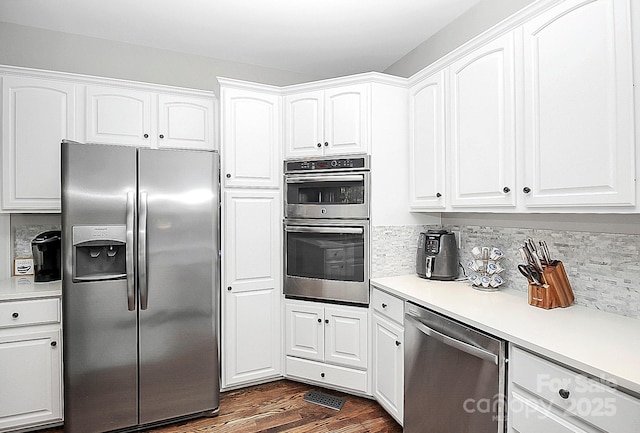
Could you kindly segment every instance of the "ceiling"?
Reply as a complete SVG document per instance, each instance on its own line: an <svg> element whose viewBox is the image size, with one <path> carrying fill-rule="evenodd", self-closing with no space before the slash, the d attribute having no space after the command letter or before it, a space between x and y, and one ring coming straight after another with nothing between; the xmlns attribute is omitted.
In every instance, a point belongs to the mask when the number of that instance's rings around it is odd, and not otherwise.
<svg viewBox="0 0 640 433"><path fill-rule="evenodd" d="M450 22L481 0L0 0L0 21L145 46L325 77L372 71L383 71Z"/></svg>

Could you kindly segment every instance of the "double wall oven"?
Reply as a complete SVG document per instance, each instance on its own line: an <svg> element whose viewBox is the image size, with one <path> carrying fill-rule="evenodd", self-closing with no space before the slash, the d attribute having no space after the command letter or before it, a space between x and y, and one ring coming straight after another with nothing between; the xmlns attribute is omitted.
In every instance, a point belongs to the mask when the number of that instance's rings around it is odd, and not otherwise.
<svg viewBox="0 0 640 433"><path fill-rule="evenodd" d="M367 155L348 157L338 157L330 159L285 160L285 219L284 223L285 265L284 293L286 297L354 304L369 305L369 265L370 163Z"/></svg>

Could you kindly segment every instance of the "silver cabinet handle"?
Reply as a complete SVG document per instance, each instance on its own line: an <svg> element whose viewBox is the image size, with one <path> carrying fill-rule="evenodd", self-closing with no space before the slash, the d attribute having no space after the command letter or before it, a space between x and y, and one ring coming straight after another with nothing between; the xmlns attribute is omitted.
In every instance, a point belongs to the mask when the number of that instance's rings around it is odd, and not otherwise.
<svg viewBox="0 0 640 433"><path fill-rule="evenodd" d="M140 310L146 310L148 306L148 291L147 268L147 192L140 192L140 204L138 228L138 280L140 295Z"/></svg>
<svg viewBox="0 0 640 433"><path fill-rule="evenodd" d="M411 315L407 314L404 316L407 320L411 321L414 326L423 333L439 341L444 344L462 351L473 356L489 361L499 366L499 359L497 355L453 338L434 330L421 322Z"/></svg>
<svg viewBox="0 0 640 433"><path fill-rule="evenodd" d="M134 253L134 235L135 213L134 192L127 192L126 215L126 262L127 300L128 310L132 311L136 309L135 290Z"/></svg>

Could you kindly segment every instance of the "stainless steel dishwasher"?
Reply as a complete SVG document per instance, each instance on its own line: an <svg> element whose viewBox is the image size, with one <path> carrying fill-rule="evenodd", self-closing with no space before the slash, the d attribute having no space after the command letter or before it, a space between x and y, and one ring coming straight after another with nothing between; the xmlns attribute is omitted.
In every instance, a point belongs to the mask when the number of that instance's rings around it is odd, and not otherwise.
<svg viewBox="0 0 640 433"><path fill-rule="evenodd" d="M505 431L505 395L506 367L505 342L417 305L407 302L405 310L405 396L404 433L492 433Z"/></svg>

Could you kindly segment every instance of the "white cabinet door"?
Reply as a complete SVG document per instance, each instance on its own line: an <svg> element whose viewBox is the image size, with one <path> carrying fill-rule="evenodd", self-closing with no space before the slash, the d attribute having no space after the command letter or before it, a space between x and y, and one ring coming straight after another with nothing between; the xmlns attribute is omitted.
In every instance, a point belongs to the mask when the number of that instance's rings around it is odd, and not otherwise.
<svg viewBox="0 0 640 433"><path fill-rule="evenodd" d="M281 195L279 191L271 191L241 190L241 191L225 191L225 240L224 244L225 278L227 286L231 286L235 289L260 289L266 287L279 287L281 283L281 237L282 233L281 212Z"/></svg>
<svg viewBox="0 0 640 433"><path fill-rule="evenodd" d="M445 102L444 96L445 72L441 71L423 80L411 88L409 101L410 107L410 205L412 209L443 209L445 205Z"/></svg>
<svg viewBox="0 0 640 433"><path fill-rule="evenodd" d="M450 114L448 141L450 152L447 156L451 180L451 203L453 207L486 206L495 207L514 207L516 202L515 185L515 148L516 144L514 94L514 33L509 33L485 45L452 64L449 68Z"/></svg>
<svg viewBox="0 0 640 433"><path fill-rule="evenodd" d="M224 225L225 229L223 245L224 281L222 289L222 334L223 386L235 385L281 375L281 313L280 309L281 289L281 218L280 214L281 198L279 191L246 191L226 191L225 196Z"/></svg>
<svg viewBox="0 0 640 433"><path fill-rule="evenodd" d="M221 91L222 99L222 146L224 182L225 187L260 187L279 188L282 169L281 151L280 102L280 96L254 91L243 90L223 87Z"/></svg>
<svg viewBox="0 0 640 433"><path fill-rule="evenodd" d="M370 135L369 130L370 84L355 84L332 88L325 90L317 90L289 95L284 98L285 110L285 157L289 158L357 153L367 153L369 149Z"/></svg>
<svg viewBox="0 0 640 433"><path fill-rule="evenodd" d="M284 98L285 110L285 153L287 158L314 156L322 155L324 147L324 93L323 91L308 92L289 95Z"/></svg>
<svg viewBox="0 0 640 433"><path fill-rule="evenodd" d="M324 357L325 338L324 333L325 327L324 308L312 303L304 304L287 302L285 312L285 327L286 355L299 357L312 360L323 361Z"/></svg>
<svg viewBox="0 0 640 433"><path fill-rule="evenodd" d="M524 162L525 186L530 192L524 195L527 207L582 206L630 206L635 204L635 155L631 30L630 25L630 2L626 0L571 0L562 3L524 24L525 158Z"/></svg>
<svg viewBox="0 0 640 433"><path fill-rule="evenodd" d="M223 387L241 384L281 375L280 293L276 288L267 287L263 289L244 291L240 289L234 289L224 295L223 330Z"/></svg>
<svg viewBox="0 0 640 433"><path fill-rule="evenodd" d="M112 87L88 85L86 89L86 130L85 134L87 142L151 147L151 143L155 143L155 136L157 132L153 127L155 122L152 123L152 99L156 96L148 92Z"/></svg>
<svg viewBox="0 0 640 433"><path fill-rule="evenodd" d="M181 95L159 94L158 99L158 115L157 142L159 148L175 148L205 150L214 150L215 144L214 131L215 111L213 98L209 98Z"/></svg>
<svg viewBox="0 0 640 433"><path fill-rule="evenodd" d="M75 139L75 102L76 88L72 83L35 78L5 76L2 82L2 207L7 210L45 210L56 211L60 209L60 144L62 139Z"/></svg>
<svg viewBox="0 0 640 433"><path fill-rule="evenodd" d="M404 332L403 328L386 319L374 314L373 319L372 351L373 357L372 363L373 375L373 394L376 399L396 420L402 424L403 420L404 396Z"/></svg>
<svg viewBox="0 0 640 433"><path fill-rule="evenodd" d="M351 367L366 369L368 357L367 354L368 349L367 340L368 335L367 328L367 310L354 308L340 307L325 307L325 362Z"/></svg>
<svg viewBox="0 0 640 433"><path fill-rule="evenodd" d="M60 330L31 333L24 333L13 336L0 336L0 405L0 430L38 425L62 420L62 379L61 375L62 365L62 349L60 343Z"/></svg>
<svg viewBox="0 0 640 433"><path fill-rule="evenodd" d="M353 153L367 153L369 149L369 132L368 127L369 123L368 112L370 93L368 84L356 84L352 85L329 89L325 91L324 112L324 137L323 144L325 155L329 155Z"/></svg>

